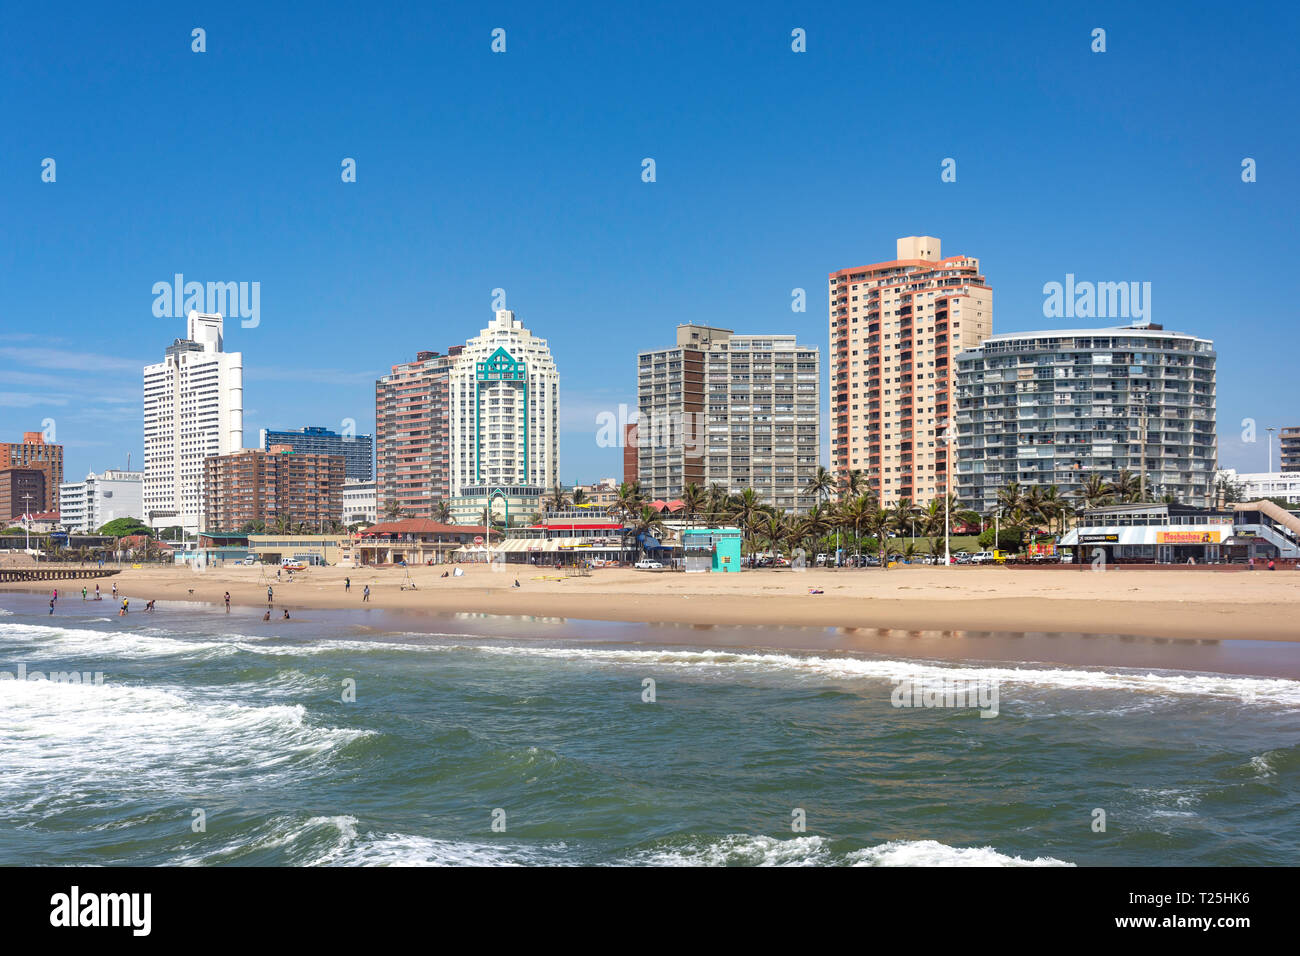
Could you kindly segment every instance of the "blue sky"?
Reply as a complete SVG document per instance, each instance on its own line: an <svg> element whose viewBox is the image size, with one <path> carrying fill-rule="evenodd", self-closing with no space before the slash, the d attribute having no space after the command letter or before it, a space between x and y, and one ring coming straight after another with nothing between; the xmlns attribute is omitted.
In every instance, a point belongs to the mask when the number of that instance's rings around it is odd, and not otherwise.
<svg viewBox="0 0 1300 956"><path fill-rule="evenodd" d="M1294 293L1298 184L1293 40L1300 22L1295 6L1238 5L1218 13L1188 5L925 4L879 10L858 4L316 4L286 11L229 3L136 5L131 11L26 5L8 10L0 63L4 102L0 132L0 429L6 437L53 419L71 477L141 459L140 369L183 332L183 320L154 318L152 285L182 272L190 280L260 282L261 325L227 330L227 348L244 352L247 446L262 427L373 425L373 380L395 362L466 340L488 322L494 287L527 326L549 340L562 374L562 478L567 482L621 474L621 452L595 446L595 414L633 400L635 351L671 342L677 322L708 322L746 331L789 332L827 348L826 273L893 257L896 236L938 235L946 252L978 255L995 291L995 332L1071 324L1043 319L1043 284L1073 273L1082 281L1151 281L1154 322L1215 339L1219 354L1219 427L1222 464L1262 471L1264 443L1242 443L1240 421L1299 426ZM191 28L206 29L207 53L191 53ZM340 182L343 157L357 160L357 183ZM1257 160L1258 182L1241 182L1242 158ZM939 181L943 158L957 160L957 182ZM790 51L792 29L807 31L807 53ZM1106 29L1107 52L1090 52L1093 28ZM655 158L657 182L641 182L642 158ZM489 50L494 27L506 29L506 53ZM43 158L56 159L57 182L41 182ZM790 310L795 287L807 289L807 312Z"/></svg>

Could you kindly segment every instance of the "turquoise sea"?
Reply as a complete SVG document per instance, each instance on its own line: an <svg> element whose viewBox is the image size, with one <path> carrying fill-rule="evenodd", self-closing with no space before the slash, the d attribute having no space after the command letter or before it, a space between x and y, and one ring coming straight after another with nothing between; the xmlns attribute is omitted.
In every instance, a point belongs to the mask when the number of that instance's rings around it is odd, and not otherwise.
<svg viewBox="0 0 1300 956"><path fill-rule="evenodd" d="M0 751L0 864L403 865L446 864L1158 865L1295 864L1300 838L1300 647L1252 643L1155 641L1141 638L667 627L471 615L419 616L372 610L297 613L294 620L263 623L260 612L175 602L119 619L112 603L62 599L51 617L45 595L0 594L0 674ZM896 707L901 687L939 684L997 689L997 717L970 706ZM88 674L83 683L35 678L38 672Z"/></svg>

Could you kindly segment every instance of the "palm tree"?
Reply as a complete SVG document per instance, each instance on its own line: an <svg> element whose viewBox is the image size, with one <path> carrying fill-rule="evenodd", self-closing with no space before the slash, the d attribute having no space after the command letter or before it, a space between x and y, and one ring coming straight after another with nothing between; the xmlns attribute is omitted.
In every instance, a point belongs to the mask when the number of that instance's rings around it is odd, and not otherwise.
<svg viewBox="0 0 1300 956"><path fill-rule="evenodd" d="M1044 492L1040 485L1032 485L1022 493L1021 506L1030 522L1037 523L1037 519L1047 520L1044 511Z"/></svg>
<svg viewBox="0 0 1300 956"><path fill-rule="evenodd" d="M882 569L888 568L887 553L890 531L894 526L894 516L890 511L883 509L877 509L867 513L862 520L868 535L877 539L880 562Z"/></svg>
<svg viewBox="0 0 1300 956"><path fill-rule="evenodd" d="M1143 483L1139 476L1130 472L1126 469L1121 469L1118 476L1111 486L1114 495L1126 503L1135 503L1141 500L1144 492Z"/></svg>
<svg viewBox="0 0 1300 956"><path fill-rule="evenodd" d="M1073 495L1081 500L1086 508L1096 508L1110 504L1114 499L1114 489L1100 474L1092 474L1087 477Z"/></svg>
<svg viewBox="0 0 1300 956"><path fill-rule="evenodd" d="M686 520L688 528L693 527L694 520L700 513L705 504L707 493L698 483L688 483L684 489L681 498L683 505L681 515Z"/></svg>
<svg viewBox="0 0 1300 956"><path fill-rule="evenodd" d="M850 500L859 496L865 489L867 481L865 472L860 469L854 469L847 472L843 477L840 484L840 494L841 500Z"/></svg>
<svg viewBox="0 0 1300 956"><path fill-rule="evenodd" d="M621 520L623 526L620 532L620 555L626 551L629 532L629 525L640 511L643 505L639 482L622 482L618 487L615 501L607 507L607 511Z"/></svg>
<svg viewBox="0 0 1300 956"><path fill-rule="evenodd" d="M752 539L754 532L758 527L760 516L764 513L765 509L754 489L746 487L736 498L731 512L741 529L743 538L749 545L752 554Z"/></svg>
<svg viewBox="0 0 1300 956"><path fill-rule="evenodd" d="M705 510L704 515L713 527L717 527L732 517L731 499L724 486L717 483L712 483L707 490L704 505Z"/></svg>
<svg viewBox="0 0 1300 956"><path fill-rule="evenodd" d="M1025 491L1018 481L1013 480L997 491L997 501L996 510L1001 517L1008 518L1014 513L1023 513L1025 498Z"/></svg>
<svg viewBox="0 0 1300 956"><path fill-rule="evenodd" d="M580 487L575 487L572 493L571 500L574 506L580 506L586 503L588 497L586 491Z"/></svg>
<svg viewBox="0 0 1300 956"><path fill-rule="evenodd" d="M810 481L804 492L805 495L815 497L818 502L825 502L835 493L838 483L834 473L823 466L818 465L815 475Z"/></svg>
<svg viewBox="0 0 1300 956"><path fill-rule="evenodd" d="M276 515L273 525L274 533L278 535L283 535L288 534L292 525L291 518L287 513L281 512Z"/></svg>
<svg viewBox="0 0 1300 956"><path fill-rule="evenodd" d="M552 491L545 501L544 506L548 511L557 512L564 510L570 503L570 499L557 480Z"/></svg>
<svg viewBox="0 0 1300 956"><path fill-rule="evenodd" d="M1073 512L1073 508L1061 494L1057 485L1053 484L1047 487L1042 494L1041 511L1050 528L1053 520L1058 523L1060 532L1064 534L1066 520Z"/></svg>
<svg viewBox="0 0 1300 956"><path fill-rule="evenodd" d="M875 511L875 500L868 494L861 494L842 503L840 509L841 518L844 525L853 529L854 535L854 549L855 553L861 550L859 540L862 526L870 515Z"/></svg>
<svg viewBox="0 0 1300 956"><path fill-rule="evenodd" d="M449 501L444 500L439 500L432 505L432 516L435 521L445 524L453 524L454 520L451 506Z"/></svg>
<svg viewBox="0 0 1300 956"><path fill-rule="evenodd" d="M641 539L639 546L644 556L644 536L662 537L664 533L664 526L660 514L648 505L643 505L640 510L632 519L632 535Z"/></svg>
<svg viewBox="0 0 1300 956"><path fill-rule="evenodd" d="M758 531L767 542L772 553L774 568L776 564L775 560L780 549L780 545L785 539L789 529L784 514L774 511L763 513L758 524Z"/></svg>
<svg viewBox="0 0 1300 956"><path fill-rule="evenodd" d="M891 519L901 535L911 526L918 510L909 497L904 497L899 498L890 512Z"/></svg>
<svg viewBox="0 0 1300 956"><path fill-rule="evenodd" d="M818 541L831 530L833 521L833 511L828 505L818 503L814 505L802 519L802 525L806 536Z"/></svg>
<svg viewBox="0 0 1300 956"><path fill-rule="evenodd" d="M395 499L389 499L385 502L384 513L386 519L393 521L400 519L403 515L403 510L399 504Z"/></svg>

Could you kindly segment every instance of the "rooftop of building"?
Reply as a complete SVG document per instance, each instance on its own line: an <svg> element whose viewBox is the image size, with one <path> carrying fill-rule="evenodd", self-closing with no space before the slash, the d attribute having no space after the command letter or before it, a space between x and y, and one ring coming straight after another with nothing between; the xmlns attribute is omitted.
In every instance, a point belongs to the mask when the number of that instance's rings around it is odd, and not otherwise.
<svg viewBox="0 0 1300 956"><path fill-rule="evenodd" d="M991 335L982 341L980 346L1021 339L1058 338L1087 338L1110 335L1146 337L1155 338L1182 338L1213 345L1213 340L1186 333L1165 329L1161 324L1151 323L1143 325L1111 326L1088 328L1031 330L1014 332L1001 332Z"/></svg>
<svg viewBox="0 0 1300 956"><path fill-rule="evenodd" d="M484 526L447 524L429 519L408 518L372 525L359 533L364 537L416 534L464 534L468 533L482 535L488 533Z"/></svg>

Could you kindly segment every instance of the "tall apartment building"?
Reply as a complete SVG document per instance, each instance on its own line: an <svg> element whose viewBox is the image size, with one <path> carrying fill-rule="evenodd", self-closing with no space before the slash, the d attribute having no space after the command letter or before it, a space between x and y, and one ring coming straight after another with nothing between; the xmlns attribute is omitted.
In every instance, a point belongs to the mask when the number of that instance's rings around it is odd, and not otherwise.
<svg viewBox="0 0 1300 956"><path fill-rule="evenodd" d="M867 487L887 506L904 497L923 504L950 488L953 463L945 431L954 407L955 355L987 339L993 328L993 294L976 258L962 255L943 258L939 239L932 237L898 238L896 260L832 272L829 277L832 364L830 382L831 453L833 469L841 476L858 469L864 473Z"/></svg>
<svg viewBox="0 0 1300 956"><path fill-rule="evenodd" d="M518 501L539 496L558 482L560 471L559 404L559 375L546 340L533 335L509 310L498 310L489 326L468 341L450 373L449 394L451 413L451 495L462 510L479 500L485 505L494 495Z"/></svg>
<svg viewBox="0 0 1300 956"><path fill-rule="evenodd" d="M804 493L820 462L820 368L818 347L798 344L794 335L739 335L728 329L679 324L674 348L638 352L637 472L642 492L652 499L678 499L687 485L721 485L733 494L751 486L764 502L783 510L806 511L817 499Z"/></svg>
<svg viewBox="0 0 1300 956"><path fill-rule="evenodd" d="M51 512L60 510L59 489L63 481L63 445L45 442L44 433L37 431L23 432L22 442L0 443L0 470L11 468L38 469L45 475L43 486L43 499L32 504L31 512Z"/></svg>
<svg viewBox="0 0 1300 956"><path fill-rule="evenodd" d="M291 445L296 453L305 453L341 456L345 458L347 479L358 481L371 481L373 477L374 440L372 435L356 435L342 434L323 427L308 427L284 430L272 429L261 429L259 445L265 451L273 445Z"/></svg>
<svg viewBox="0 0 1300 956"><path fill-rule="evenodd" d="M450 498L449 450L450 424L448 397L449 372L463 349L453 345L444 356L436 351L419 351L414 361L392 366L390 373L376 381L376 498L379 515L383 517L391 503L395 503L404 517L431 518L434 503Z"/></svg>
<svg viewBox="0 0 1300 956"><path fill-rule="evenodd" d="M1280 431L1280 471L1285 472L1300 472L1300 427L1282 427Z"/></svg>
<svg viewBox="0 0 1300 956"><path fill-rule="evenodd" d="M986 514L995 507L998 489L1013 481L1026 485L1057 486L1063 495L1074 491L1092 474L1113 481L1122 469L1141 476L1148 493L1158 499L1172 493L1182 505L1209 506L1212 502L1217 457L1216 420L1216 356L1212 341L1150 325L1142 326L998 334L958 356L957 489L961 502Z"/></svg>
<svg viewBox="0 0 1300 956"><path fill-rule="evenodd" d="M155 529L179 524L188 534L199 531L203 516L204 458L228 454L243 447L242 353L223 351L223 316L191 312L187 319L187 338L177 339L166 349L164 362L144 367L144 441L143 520Z"/></svg>
<svg viewBox="0 0 1300 956"><path fill-rule="evenodd" d="M83 481L63 484L60 489L61 521L70 532L91 533L111 521L121 518L143 519L143 472L110 469L99 474L89 473Z"/></svg>
<svg viewBox="0 0 1300 956"><path fill-rule="evenodd" d="M6 527L14 519L26 515L46 513L41 506L47 495L46 471L36 468L9 467L0 469L0 522L4 522Z"/></svg>
<svg viewBox="0 0 1300 956"><path fill-rule="evenodd" d="M289 445L274 445L269 450L245 449L229 454L209 457L205 461L204 501L204 531L213 533L238 531L249 522L261 521L271 529L281 517L292 525L303 524L316 531L326 531L342 514L346 459L338 455L299 454Z"/></svg>

